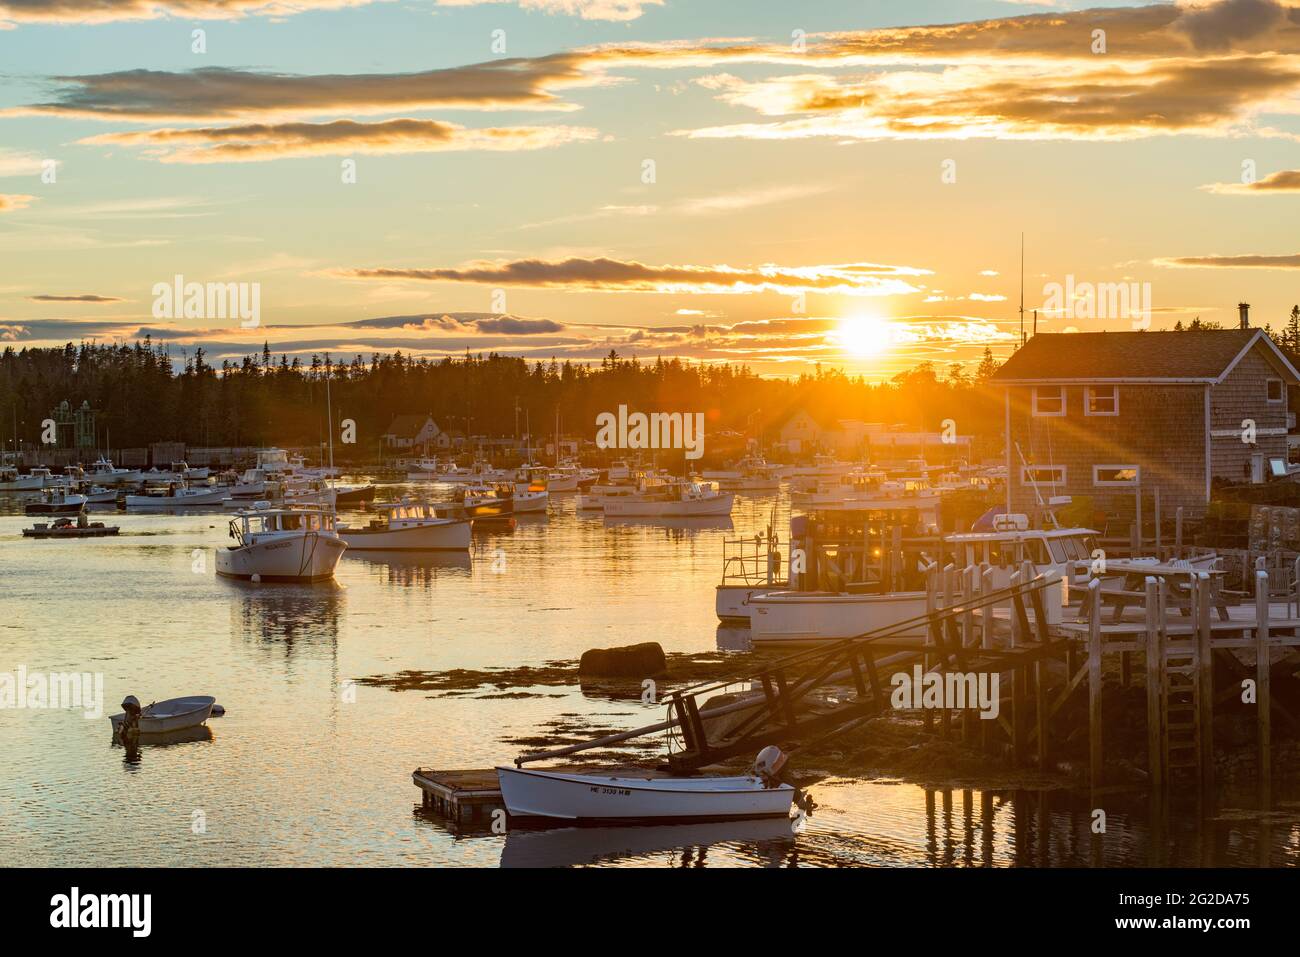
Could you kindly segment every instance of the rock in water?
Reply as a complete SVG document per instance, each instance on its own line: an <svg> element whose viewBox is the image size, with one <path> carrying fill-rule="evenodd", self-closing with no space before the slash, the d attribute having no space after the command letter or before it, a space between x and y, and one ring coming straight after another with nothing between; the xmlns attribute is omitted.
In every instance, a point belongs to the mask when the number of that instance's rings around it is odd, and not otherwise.
<svg viewBox="0 0 1300 957"><path fill-rule="evenodd" d="M656 641L632 645L606 649L589 649L582 654L579 667L580 676L624 677L641 679L666 673L666 659L662 648Z"/></svg>

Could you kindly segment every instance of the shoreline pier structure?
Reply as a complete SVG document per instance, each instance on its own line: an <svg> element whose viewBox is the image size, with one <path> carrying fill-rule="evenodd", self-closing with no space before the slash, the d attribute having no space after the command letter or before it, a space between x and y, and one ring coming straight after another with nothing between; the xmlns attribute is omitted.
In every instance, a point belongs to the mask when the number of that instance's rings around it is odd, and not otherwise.
<svg viewBox="0 0 1300 957"><path fill-rule="evenodd" d="M668 714L659 722L575 744L518 755L516 765L563 759L652 735L663 735L668 759L657 773L686 775L776 744L795 751L851 730L890 709L894 675L920 669L952 687L997 673L1002 693L997 719L983 720L972 707L922 708L926 729L1010 760L1014 767L1053 770L1059 741L1074 730L1060 714L1080 694L1087 699L1089 786L1095 793L1107 787L1102 691L1107 675L1117 671L1123 688L1135 683L1134 656L1141 655L1147 695L1147 775L1152 796L1164 799L1175 776L1190 772L1206 809L1214 792L1214 705L1242 692L1246 685L1215 686L1214 664L1250 684L1257 707L1260 807L1272 807L1272 722L1275 715L1299 732L1300 723L1271 693L1271 666L1276 652L1300 651L1300 560L1293 576L1275 584L1261 560L1255 570L1253 602L1222 590L1217 572L1203 563L1124 560L1071 582L1039 572L1025 560L1003 588L994 587L991 565L926 567L927 611L921 615L857 637L831 641L772 660L748 674L678 689L662 698ZM453 818L460 812L441 778L472 773L421 768L412 777L425 794L425 805ZM490 799L492 771L476 772L475 803Z"/></svg>

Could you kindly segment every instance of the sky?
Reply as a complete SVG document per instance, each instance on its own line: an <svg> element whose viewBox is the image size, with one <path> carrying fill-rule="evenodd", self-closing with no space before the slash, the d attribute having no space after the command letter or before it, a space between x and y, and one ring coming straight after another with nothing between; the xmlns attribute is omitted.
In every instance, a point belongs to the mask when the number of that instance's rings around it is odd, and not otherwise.
<svg viewBox="0 0 1300 957"><path fill-rule="evenodd" d="M597 361L606 354L748 365L761 375L794 376L824 365L879 381L924 361L971 368L987 347L1003 358L1020 342L1022 288L1026 325L1041 332L1159 329L1197 318L1232 325L1244 300L1255 323L1279 328L1300 296L1300 245L1292 225L1300 205L1300 11L1276 0L1090 4L920 0L293 0L0 0L0 342L15 347L154 339L180 361L201 347L212 364L270 348L276 355L500 352L540 360ZM207 295L230 284L251 308L235 315Z"/></svg>

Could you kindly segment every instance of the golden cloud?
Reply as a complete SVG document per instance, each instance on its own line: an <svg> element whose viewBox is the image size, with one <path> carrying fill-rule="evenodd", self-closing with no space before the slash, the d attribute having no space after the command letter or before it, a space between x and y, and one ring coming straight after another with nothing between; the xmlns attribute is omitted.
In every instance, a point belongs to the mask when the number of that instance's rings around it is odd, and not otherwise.
<svg viewBox="0 0 1300 957"><path fill-rule="evenodd" d="M32 203L36 201L36 197L30 195L18 194L6 194L0 193L0 212L7 212L22 209L28 207Z"/></svg>
<svg viewBox="0 0 1300 957"><path fill-rule="evenodd" d="M571 258L558 261L533 259L504 262L475 262L457 267L431 268L356 268L335 271L335 275L354 279L409 280L584 290L660 293L751 293L769 291L792 295L808 292L862 296L895 295L919 291L904 278L930 274L928 269L863 263L793 267L769 265L742 268L726 265L654 265L604 258Z"/></svg>
<svg viewBox="0 0 1300 957"><path fill-rule="evenodd" d="M102 134L80 140L84 144L113 144L153 147L152 154L162 162L189 163L248 162L321 155L385 154L475 150L510 151L542 149L598 137L596 130L567 126L545 127L512 127L473 129L445 122L404 118L372 123L343 120L318 124L304 123L258 124L210 128L171 128Z"/></svg>

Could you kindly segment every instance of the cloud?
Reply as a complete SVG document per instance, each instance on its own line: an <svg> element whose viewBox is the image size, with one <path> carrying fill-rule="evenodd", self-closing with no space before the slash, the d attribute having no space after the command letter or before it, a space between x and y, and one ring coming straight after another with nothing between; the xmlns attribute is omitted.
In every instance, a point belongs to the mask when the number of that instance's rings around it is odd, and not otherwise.
<svg viewBox="0 0 1300 957"><path fill-rule="evenodd" d="M309 10L326 10L363 5L372 0L293 0L287 3L280 0L0 0L0 20L41 23L100 23L120 21L156 19L167 16L196 20L236 19L251 15L281 17Z"/></svg>
<svg viewBox="0 0 1300 957"><path fill-rule="evenodd" d="M123 302L123 299L92 294L66 295L41 294L27 297L30 301L50 303L93 303L97 304Z"/></svg>
<svg viewBox="0 0 1300 957"><path fill-rule="evenodd" d="M1174 23L1174 29L1186 35L1197 49L1206 50L1230 49L1235 43L1251 40L1286 24L1289 8L1272 0L1231 0L1231 2L1184 4L1185 9Z"/></svg>
<svg viewBox="0 0 1300 957"><path fill-rule="evenodd" d="M508 316L500 316L477 320L476 327L480 332L516 335L532 335L559 332L566 328L564 324L548 319L531 319Z"/></svg>
<svg viewBox="0 0 1300 957"><path fill-rule="evenodd" d="M587 20L628 21L636 19L643 15L647 6L662 6L665 0L436 0L438 6L452 7L471 6L495 3L515 2L522 10L543 12L549 14L561 14L574 15Z"/></svg>
<svg viewBox="0 0 1300 957"><path fill-rule="evenodd" d="M582 70L582 55L566 53L534 58L504 58L465 66L395 74L333 74L311 75L243 71L225 68L207 68L178 72L144 70L52 77L57 86L54 100L11 110L9 114L48 114L106 120L160 120L184 122L242 119L254 116L281 117L296 120L305 116L335 113L379 113L413 109L536 110L569 110L577 108L560 100L553 90L599 82Z"/></svg>
<svg viewBox="0 0 1300 957"><path fill-rule="evenodd" d="M1290 58L1260 55L1208 60L1176 59L1137 66L1103 62L1080 64L1007 65L964 64L937 70L901 69L860 76L801 74L751 81L731 79L718 94L729 103L782 119L673 131L674 135L696 138L795 139L825 136L843 140L1004 139L1127 139L1181 133L1224 135L1248 129L1256 115L1300 90L1300 66Z"/></svg>
<svg viewBox="0 0 1300 957"><path fill-rule="evenodd" d="M602 291L669 293L747 293L770 291L793 295L804 291L865 296L902 294L918 290L904 278L929 274L928 269L863 263L798 267L763 266L735 267L728 265L654 265L603 258L573 258L557 261L532 259L503 262L478 261L457 267L425 268L355 268L336 271L336 275L358 279L411 280Z"/></svg>
<svg viewBox="0 0 1300 957"><path fill-rule="evenodd" d="M1164 258L1153 260L1156 265L1171 267L1194 268L1244 268L1289 269L1300 268L1300 254L1269 255L1261 254L1245 254L1247 255L1225 256L1217 255Z"/></svg>
<svg viewBox="0 0 1300 957"><path fill-rule="evenodd" d="M305 123L257 124L211 128L173 128L100 134L79 141L84 144L143 146L151 147L149 155L163 162L178 163L248 162L321 155L387 154L478 150L489 151L516 151L548 148L599 137L594 129L566 126L544 127L508 127L473 129L440 121L403 118L371 123L343 120L317 124Z"/></svg>
<svg viewBox="0 0 1300 957"><path fill-rule="evenodd" d="M463 333L476 330L486 334L529 335L561 332L567 328L563 323L547 318L533 318L487 313L442 313L424 315L383 317L346 323L348 328L369 329L398 329L406 331Z"/></svg>
<svg viewBox="0 0 1300 957"><path fill-rule="evenodd" d="M32 203L36 201L36 197L30 195L18 194L8 194L0 193L0 213L8 212L26 208Z"/></svg>
<svg viewBox="0 0 1300 957"><path fill-rule="evenodd" d="M1300 170L1281 170L1268 175L1262 179L1248 183L1216 183L1204 185L1198 188L1217 194L1236 195L1245 195L1274 192L1300 192Z"/></svg>
<svg viewBox="0 0 1300 957"><path fill-rule="evenodd" d="M0 147L0 177L39 175L43 169L43 158L33 153L19 151Z"/></svg>

